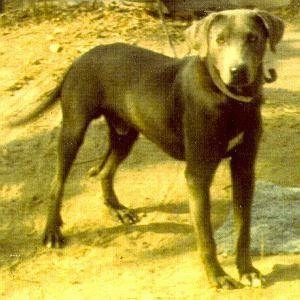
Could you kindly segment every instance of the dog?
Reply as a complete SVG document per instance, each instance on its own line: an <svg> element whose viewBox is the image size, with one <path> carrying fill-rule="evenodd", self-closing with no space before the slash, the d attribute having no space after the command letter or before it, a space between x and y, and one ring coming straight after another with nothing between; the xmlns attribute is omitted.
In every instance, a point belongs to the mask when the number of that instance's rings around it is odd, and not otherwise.
<svg viewBox="0 0 300 300"><path fill-rule="evenodd" d="M254 169L257 150L262 130L261 119L262 89L263 83L276 80L276 73L274 69L269 69L269 76L265 76L264 58L268 48L272 53L283 36L284 24L280 19L264 11L243 9L213 12L187 29L186 34L190 46L199 53L195 56L185 57L181 59L168 57L152 51L121 43L95 47L76 60L65 74L61 82L33 112L17 123L24 123L38 116L60 98L63 117L61 130L58 143L58 156L57 171L53 184L48 216L43 241L49 247L62 247L64 240L61 230L62 222L60 211L65 182L89 124L94 119L104 116L109 128L109 149L102 164L92 169L92 175L100 174L104 200L111 213L126 225L136 223L139 219L135 212L120 203L114 191L113 182L115 173L119 165L129 154L140 132L173 158L186 162L185 176L191 194L190 209L195 229L201 259L209 281L215 287L228 289L239 288L244 285L253 286L261 286L262 275L252 264L250 253L250 217L255 179ZM210 218L210 187L218 164L224 157L230 157L234 211L237 232L236 263L240 278L239 282L225 273L217 259L216 248Z"/></svg>

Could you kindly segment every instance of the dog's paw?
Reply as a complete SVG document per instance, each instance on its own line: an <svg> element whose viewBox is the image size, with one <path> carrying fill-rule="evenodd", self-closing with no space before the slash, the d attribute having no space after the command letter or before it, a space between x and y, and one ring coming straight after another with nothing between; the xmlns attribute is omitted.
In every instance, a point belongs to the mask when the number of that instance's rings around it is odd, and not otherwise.
<svg viewBox="0 0 300 300"><path fill-rule="evenodd" d="M112 216L118 221L124 224L129 225L137 223L140 220L138 215L135 211L124 206L118 208L114 208L110 207L109 210Z"/></svg>
<svg viewBox="0 0 300 300"><path fill-rule="evenodd" d="M240 282L244 285L249 287L253 287L257 288L258 287L262 287L262 286L265 281L264 277L262 275L259 271L255 270L255 271L243 274L241 276Z"/></svg>
<svg viewBox="0 0 300 300"><path fill-rule="evenodd" d="M228 290L229 289L239 289L244 287L242 283L241 283L229 276L230 275L225 274L225 275L215 277L214 279L213 286L217 288L218 289L224 289Z"/></svg>
<svg viewBox="0 0 300 300"><path fill-rule="evenodd" d="M43 243L47 248L62 248L65 243L65 240L62 234L61 233L60 229L56 228L55 230L46 229L44 234Z"/></svg>

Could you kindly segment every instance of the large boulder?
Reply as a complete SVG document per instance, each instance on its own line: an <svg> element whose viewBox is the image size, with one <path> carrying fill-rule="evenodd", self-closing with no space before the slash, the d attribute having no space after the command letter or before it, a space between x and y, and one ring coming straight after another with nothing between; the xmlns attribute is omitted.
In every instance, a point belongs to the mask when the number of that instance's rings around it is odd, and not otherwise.
<svg viewBox="0 0 300 300"><path fill-rule="evenodd" d="M277 7L289 5L288 4L292 1L288 0L263 0L265 1L257 0L252 1L246 0L230 0L229 2L232 4L237 6L238 7L256 7L264 9ZM222 0L219 2L223 2Z"/></svg>
<svg viewBox="0 0 300 300"><path fill-rule="evenodd" d="M287 5L291 3L291 0L263 0L265 1L257 0L252 1L246 0L161 0L171 15L184 16L191 16L211 11L217 10L221 10L233 8L241 8L245 7L252 8L254 7L264 9L268 9ZM157 0L152 0L155 2Z"/></svg>

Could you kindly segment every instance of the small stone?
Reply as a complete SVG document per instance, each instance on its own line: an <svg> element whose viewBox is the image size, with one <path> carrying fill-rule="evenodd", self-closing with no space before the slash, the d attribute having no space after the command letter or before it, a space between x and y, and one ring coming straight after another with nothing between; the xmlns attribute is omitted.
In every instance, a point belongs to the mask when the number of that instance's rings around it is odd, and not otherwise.
<svg viewBox="0 0 300 300"><path fill-rule="evenodd" d="M57 53L62 51L63 49L61 45L57 43L53 44L51 44L49 48L49 50L53 53Z"/></svg>
<svg viewBox="0 0 300 300"><path fill-rule="evenodd" d="M64 30L63 29L58 27L59 28L55 28L53 31L54 34L58 34L63 33Z"/></svg>
<svg viewBox="0 0 300 300"><path fill-rule="evenodd" d="M41 59L38 59L36 60L31 64L36 65L40 65L41 63Z"/></svg>
<svg viewBox="0 0 300 300"><path fill-rule="evenodd" d="M46 40L49 41L53 41L55 39L53 35L48 34L47 36L46 34Z"/></svg>

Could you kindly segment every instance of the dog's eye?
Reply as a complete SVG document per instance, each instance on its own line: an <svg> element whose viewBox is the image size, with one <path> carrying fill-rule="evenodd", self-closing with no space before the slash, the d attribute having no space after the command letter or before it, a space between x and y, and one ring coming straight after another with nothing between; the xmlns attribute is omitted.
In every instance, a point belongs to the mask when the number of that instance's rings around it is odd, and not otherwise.
<svg viewBox="0 0 300 300"><path fill-rule="evenodd" d="M216 40L216 42L220 45L221 45L225 44L225 38L221 36L219 36Z"/></svg>
<svg viewBox="0 0 300 300"><path fill-rule="evenodd" d="M258 38L258 36L254 34L248 34L247 39L248 42L253 43L257 42Z"/></svg>

